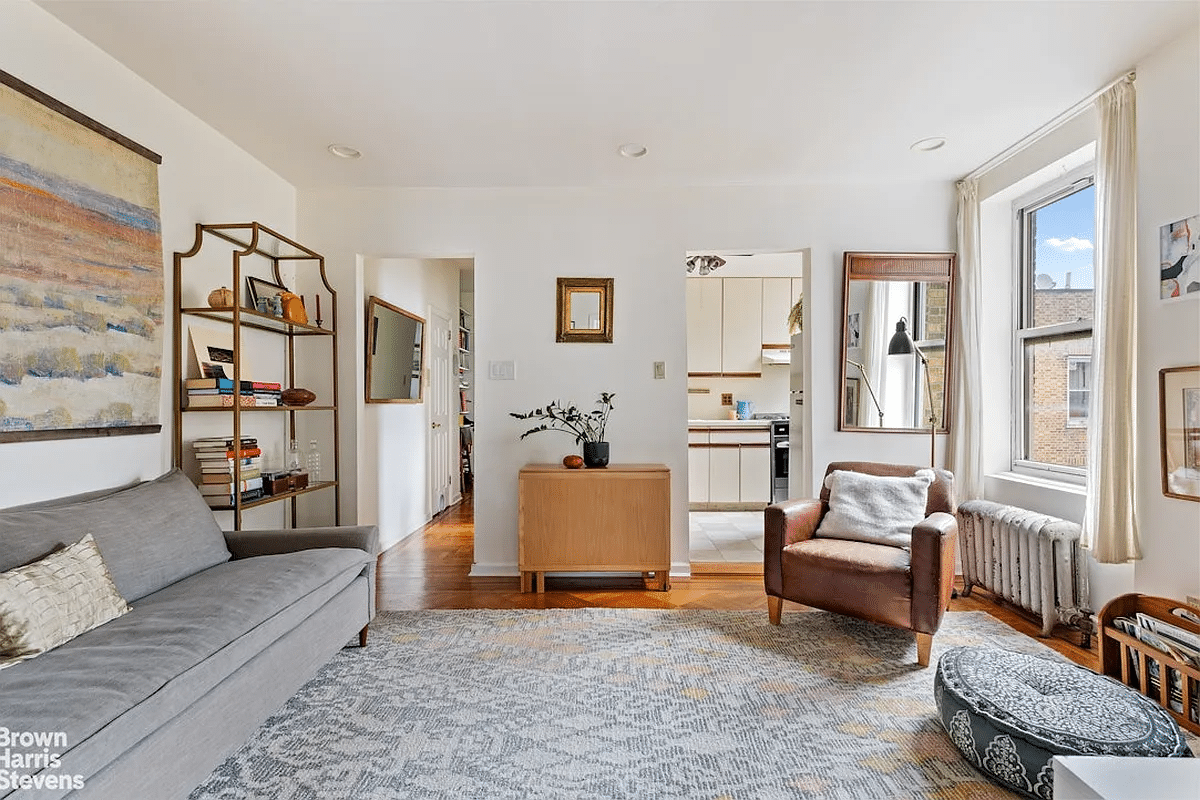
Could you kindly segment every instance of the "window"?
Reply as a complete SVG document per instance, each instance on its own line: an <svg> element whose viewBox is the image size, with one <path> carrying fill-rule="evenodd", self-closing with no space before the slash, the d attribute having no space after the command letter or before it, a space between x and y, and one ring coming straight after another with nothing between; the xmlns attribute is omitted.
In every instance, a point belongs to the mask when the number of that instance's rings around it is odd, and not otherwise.
<svg viewBox="0 0 1200 800"><path fill-rule="evenodd" d="M1086 427L1088 422L1091 385L1091 356L1067 356L1067 427Z"/></svg>
<svg viewBox="0 0 1200 800"><path fill-rule="evenodd" d="M1017 203L1018 267L1018 301L1015 349L1017 362L1016 409L1014 467L1025 470L1046 471L1083 476L1086 470L1087 438L1092 371L1091 365L1094 288L1095 192L1089 166L1087 172L1072 174Z"/></svg>

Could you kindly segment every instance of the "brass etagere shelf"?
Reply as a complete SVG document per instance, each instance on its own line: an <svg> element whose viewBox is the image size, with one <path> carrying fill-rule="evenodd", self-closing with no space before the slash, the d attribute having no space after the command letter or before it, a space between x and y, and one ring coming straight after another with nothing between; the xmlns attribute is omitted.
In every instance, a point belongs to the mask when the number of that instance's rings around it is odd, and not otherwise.
<svg viewBox="0 0 1200 800"><path fill-rule="evenodd" d="M241 530L243 511L281 501L289 502L292 528L297 525L297 498L317 491L333 490L333 525L340 524L340 510L337 337L337 293L328 282L323 256L257 222L195 225L195 242L189 251L174 253L174 422L173 462L182 469L186 457L184 415L222 413L230 416L230 438L239 443L243 436L243 415L249 413L258 420L273 412L286 420L286 439L297 439L297 415L327 414L333 452L328 455L334 479L314 481L305 487L245 501L237 491L233 505L211 507L216 511L233 512L233 529ZM187 408L186 403L185 377L188 360L185 320L201 319L231 326L233 347L232 379L236 397L244 379L257 379L262 376L242 376L242 330L252 330L278 335L286 345L284 386L295 386L298 341L321 339L329 341L329 387L321 392L328 401L306 405L244 406ZM328 295L328 320L321 319L318 300L316 323L296 321L240 305L239 301L246 276L242 268L243 258L262 258L268 260L274 284L284 285L280 267L285 262L315 268L324 292ZM184 303L184 262L200 253L203 247L212 239L229 246L234 306L212 307ZM225 283L220 275L205 274L206 284ZM240 486L241 464L236 463L233 486ZM188 288L197 292L195 281ZM313 363L313 359L305 357L305 364Z"/></svg>

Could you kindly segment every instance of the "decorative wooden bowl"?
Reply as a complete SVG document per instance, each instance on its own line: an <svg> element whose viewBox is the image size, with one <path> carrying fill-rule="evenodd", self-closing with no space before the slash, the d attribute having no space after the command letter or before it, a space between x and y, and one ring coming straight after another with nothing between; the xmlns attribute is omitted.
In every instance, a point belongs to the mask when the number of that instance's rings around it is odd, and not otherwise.
<svg viewBox="0 0 1200 800"><path fill-rule="evenodd" d="M281 391L281 400L285 405L294 406L302 406L310 404L316 399L316 395L312 391L302 388L288 388Z"/></svg>

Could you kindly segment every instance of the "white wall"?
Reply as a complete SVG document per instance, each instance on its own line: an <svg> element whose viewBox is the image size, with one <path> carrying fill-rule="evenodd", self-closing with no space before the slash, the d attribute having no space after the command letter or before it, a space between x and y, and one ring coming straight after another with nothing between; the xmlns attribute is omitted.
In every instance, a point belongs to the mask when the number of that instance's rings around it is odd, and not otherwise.
<svg viewBox="0 0 1200 800"><path fill-rule="evenodd" d="M475 431L476 574L516 572L517 471L528 461L556 461L576 447L568 437L545 433L518 442L523 424L507 415L558 399L590 404L602 390L618 395L609 428L614 462L665 462L672 471L672 552L676 571L687 570L685 271L682 265L685 251L778 252L812 248L812 263L806 275L806 328L812 353L807 355L808 410L818 422L812 438L814 456L822 465L833 457L923 462L927 440L920 436L837 433L834 428L843 250L953 250L952 190L949 184L833 187L628 190L414 190L384 189L301 191L299 198L299 225L304 242L325 254L332 269L351 269L358 255L443 257L472 253L475 259L476 401ZM614 344L555 344L555 277L601 276L615 278ZM516 381L486 380L488 361L515 360ZM355 462L353 421L343 421L344 463ZM652 363L665 360L667 380L653 380ZM339 285L353 284L353 275L333 275ZM364 469L357 480L378 480ZM344 343L345 359L357 357Z"/></svg>
<svg viewBox="0 0 1200 800"><path fill-rule="evenodd" d="M159 176L165 283L164 361L161 406L162 434L0 444L0 507L153 477L170 468L172 427L170 369L171 313L171 256L174 251L191 249L195 222L238 222L256 220L291 235L295 216L295 191L290 185L167 97L30 2L0 2L0 68L163 156ZM229 279L214 277L213 287Z"/></svg>
<svg viewBox="0 0 1200 800"><path fill-rule="evenodd" d="M1144 558L1135 565L1135 587L1141 593L1177 598L1200 594L1200 503L1163 496L1161 482L1158 406L1158 371L1164 367L1200 364L1200 296L1165 302L1159 299L1159 227L1200 212L1200 28L1182 37L1137 65L1138 174L1138 375L1137 437L1139 469L1137 498Z"/></svg>
<svg viewBox="0 0 1200 800"><path fill-rule="evenodd" d="M357 523L379 525L382 548L390 547L425 524L431 516L428 500L429 429L430 425L429 356L430 308L446 316L457 331L460 261L451 259L367 259L363 260L362 292L356 305L355 340L354 353L365 354L365 303L370 294L426 319L426 363L422 403L365 403L362 379L356 380L356 388L346 405L357 409L357 460L344 462L349 465L357 464L358 473L374 477L357 483ZM365 368L361 356L354 368L361 374Z"/></svg>

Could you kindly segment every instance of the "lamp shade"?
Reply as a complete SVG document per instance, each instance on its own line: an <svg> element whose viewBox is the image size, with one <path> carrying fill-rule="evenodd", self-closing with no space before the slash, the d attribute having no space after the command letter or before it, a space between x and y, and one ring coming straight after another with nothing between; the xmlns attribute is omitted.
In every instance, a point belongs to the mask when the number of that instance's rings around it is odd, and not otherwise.
<svg viewBox="0 0 1200 800"><path fill-rule="evenodd" d="M906 330L906 318L902 316L896 324L895 332L891 338L888 347L888 355L906 355L913 353L913 344L911 339Z"/></svg>

